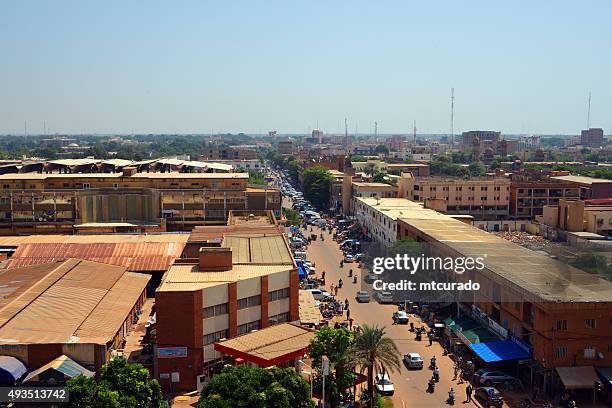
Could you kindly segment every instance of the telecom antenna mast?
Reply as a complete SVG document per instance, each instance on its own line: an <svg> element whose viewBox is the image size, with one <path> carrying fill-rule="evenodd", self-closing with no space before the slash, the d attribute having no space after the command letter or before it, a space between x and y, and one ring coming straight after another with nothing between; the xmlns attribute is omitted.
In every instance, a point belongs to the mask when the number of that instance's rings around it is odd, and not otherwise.
<svg viewBox="0 0 612 408"><path fill-rule="evenodd" d="M413 146L416 146L416 138L417 140L416 134L417 130L416 125L416 120L414 120L413 125Z"/></svg>
<svg viewBox="0 0 612 408"><path fill-rule="evenodd" d="M451 150L454 149L454 88L451 88L451 112L450 123L451 133L450 138Z"/></svg>
<svg viewBox="0 0 612 408"><path fill-rule="evenodd" d="M587 125L586 129L588 130L590 125L590 119L591 101L591 92L589 92L588 99L588 103L587 120Z"/></svg>
<svg viewBox="0 0 612 408"><path fill-rule="evenodd" d="M378 125L376 120L374 123L374 136L376 142L377 140L377 127Z"/></svg>

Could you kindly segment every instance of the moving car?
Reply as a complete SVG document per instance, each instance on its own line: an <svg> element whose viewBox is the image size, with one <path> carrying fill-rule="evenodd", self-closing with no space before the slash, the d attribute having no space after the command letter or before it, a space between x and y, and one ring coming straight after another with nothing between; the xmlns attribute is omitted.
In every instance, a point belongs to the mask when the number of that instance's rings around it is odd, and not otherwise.
<svg viewBox="0 0 612 408"><path fill-rule="evenodd" d="M393 318L396 322L398 324L408 324L409 319L407 313L404 311L395 311L393 314Z"/></svg>
<svg viewBox="0 0 612 408"><path fill-rule="evenodd" d="M479 378L479 383L488 387L494 384L511 383L517 380L515 378L501 371L490 371L481 369L476 371L475 375Z"/></svg>
<svg viewBox="0 0 612 408"><path fill-rule="evenodd" d="M348 254L346 255L345 256L344 261L345 263L349 263L354 262L354 258L353 255Z"/></svg>
<svg viewBox="0 0 612 408"><path fill-rule="evenodd" d="M393 297L391 293L387 291L376 291L376 296L378 303L383 304L393 303Z"/></svg>
<svg viewBox="0 0 612 408"><path fill-rule="evenodd" d="M388 374L377 374L375 378L375 383L376 391L380 394L386 396L390 396L394 394L394 387L393 383L389 378Z"/></svg>
<svg viewBox="0 0 612 408"><path fill-rule="evenodd" d="M423 367L423 360L419 353L407 353L405 354L404 355L404 361L407 367L410 369L414 368L415 369L422 369Z"/></svg>
<svg viewBox="0 0 612 408"><path fill-rule="evenodd" d="M368 292L366 291L359 291L356 293L356 297L355 297L358 303L359 302L368 303L370 300L370 296Z"/></svg>
<svg viewBox="0 0 612 408"><path fill-rule="evenodd" d="M500 393L496 388L492 387L480 387L476 389L475 394L475 398L482 402L483 406L486 408L492 407L501 408L503 405L503 400Z"/></svg>

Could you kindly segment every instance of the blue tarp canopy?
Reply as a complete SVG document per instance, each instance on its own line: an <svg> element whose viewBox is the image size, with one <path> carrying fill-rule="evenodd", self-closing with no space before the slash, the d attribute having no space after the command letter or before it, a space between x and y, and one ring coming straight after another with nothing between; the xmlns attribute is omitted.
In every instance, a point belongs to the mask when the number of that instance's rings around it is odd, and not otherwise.
<svg viewBox="0 0 612 408"><path fill-rule="evenodd" d="M307 274L303 266L303 265L300 264L298 268L299 278L301 280L306 279L307 275Z"/></svg>
<svg viewBox="0 0 612 408"><path fill-rule="evenodd" d="M498 340L489 342L475 344L471 344L469 347L485 362L496 362L523 359L527 359L531 357L530 353L511 340Z"/></svg>
<svg viewBox="0 0 612 408"><path fill-rule="evenodd" d="M9 356L0 356L0 382L14 382L26 373L27 369L23 363L15 357Z"/></svg>

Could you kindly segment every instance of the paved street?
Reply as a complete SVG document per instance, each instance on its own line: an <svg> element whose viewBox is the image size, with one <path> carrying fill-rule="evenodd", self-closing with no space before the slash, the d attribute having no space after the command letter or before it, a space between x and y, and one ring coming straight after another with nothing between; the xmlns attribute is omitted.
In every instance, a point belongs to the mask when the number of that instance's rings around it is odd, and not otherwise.
<svg viewBox="0 0 612 408"><path fill-rule="evenodd" d="M409 325L394 325L391 317L397 306L393 305L381 305L373 300L369 303L358 303L354 300L356 291L361 287L361 275L359 271L358 283L354 285L348 275L349 269L357 270L357 263L345 264L344 268L340 269L339 264L342 254L337 244L328 233L324 231L325 241L315 240L307 250L308 258L316 264L317 274L321 275L322 271L326 271L326 290L333 282L336 286L338 279L343 278L344 286L338 293L338 299L342 301L348 298L350 303L351 317L358 323L376 324L386 327L387 335L393 339L402 355L408 352L417 352L424 358L425 368L421 370L409 370L402 364L401 373L391 373L390 377L395 386L394 402L396 407L425 407L429 408L447 406L446 399L451 386L455 388L456 394L456 405L464 407L482 407L478 402L464 403L466 398L465 389L466 383L460 385L452 381L453 371L453 363L450 358L441 356L443 351L441 345L436 342L429 348L426 336L421 342L415 341L414 334L409 331ZM441 377L434 394L426 393L427 383L433 373L427 368L430 358L435 354L440 368ZM314 226L314 231L319 235L322 231ZM421 325L415 317L411 317L416 324Z"/></svg>

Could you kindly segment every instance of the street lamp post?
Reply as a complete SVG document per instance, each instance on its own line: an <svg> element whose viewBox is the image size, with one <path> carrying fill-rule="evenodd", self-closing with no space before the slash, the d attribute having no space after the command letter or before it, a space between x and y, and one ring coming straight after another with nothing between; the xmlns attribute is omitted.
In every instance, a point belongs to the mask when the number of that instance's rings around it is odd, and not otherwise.
<svg viewBox="0 0 612 408"><path fill-rule="evenodd" d="M303 361L302 360L298 360L298 363L305 366L305 367L310 369L311 371L305 373L308 373L310 382L310 398L312 401L313 395L313 371L314 371L312 367L308 365Z"/></svg>

